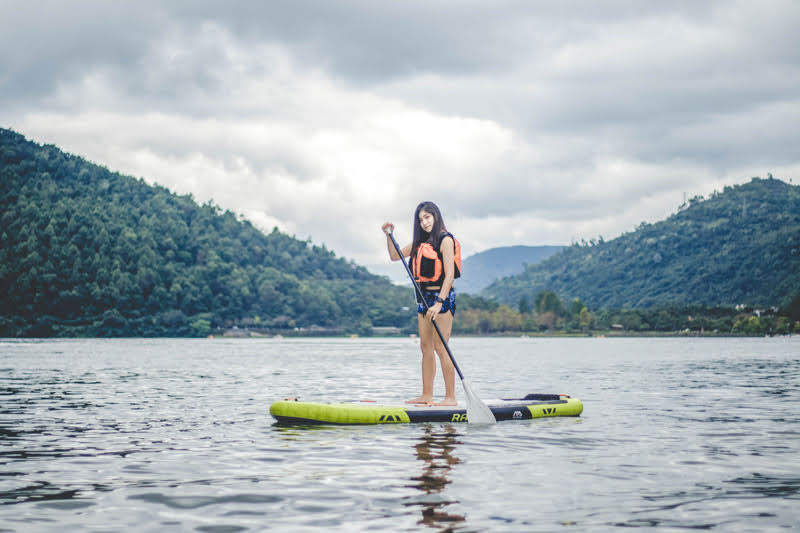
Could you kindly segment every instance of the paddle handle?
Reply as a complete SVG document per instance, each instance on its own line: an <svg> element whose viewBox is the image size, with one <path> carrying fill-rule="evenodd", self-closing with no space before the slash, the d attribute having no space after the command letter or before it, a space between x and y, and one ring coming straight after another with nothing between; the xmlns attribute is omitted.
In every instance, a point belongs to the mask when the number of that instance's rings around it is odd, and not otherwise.
<svg viewBox="0 0 800 533"><path fill-rule="evenodd" d="M426 309L426 311L430 309L422 291L414 276L405 260L401 249L390 230L385 233L391 240L399 256L402 263L414 286L416 293ZM461 380L463 381L464 377L438 325L435 320L432 320L433 325L453 365Z"/></svg>

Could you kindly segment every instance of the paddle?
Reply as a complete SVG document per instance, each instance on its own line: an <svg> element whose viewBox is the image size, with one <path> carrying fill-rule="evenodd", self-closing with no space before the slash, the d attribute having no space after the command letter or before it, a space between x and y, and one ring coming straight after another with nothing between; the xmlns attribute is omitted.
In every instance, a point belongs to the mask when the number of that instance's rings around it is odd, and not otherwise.
<svg viewBox="0 0 800 533"><path fill-rule="evenodd" d="M432 322L437 333L451 360L463 386L467 402L467 419L469 423L488 424L496 423L496 419L490 409L483 402L473 390L460 369L437 323L434 319ZM414 286L418 296L427 310L429 307L423 295L422 291L405 260L401 249L390 230L387 234L390 238L399 256L402 263Z"/></svg>

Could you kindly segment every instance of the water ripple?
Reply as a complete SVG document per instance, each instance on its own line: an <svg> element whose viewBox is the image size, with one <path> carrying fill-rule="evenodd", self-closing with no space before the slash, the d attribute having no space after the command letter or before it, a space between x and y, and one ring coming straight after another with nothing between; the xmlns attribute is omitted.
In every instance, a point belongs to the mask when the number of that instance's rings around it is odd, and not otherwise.
<svg viewBox="0 0 800 533"><path fill-rule="evenodd" d="M270 401L290 395L322 400L404 398L418 391L418 347L408 339L224 340L89 340L0 342L0 531L114 530L135 531L392 530L471 531L604 531L634 527L659 530L776 531L795 528L800 521L800 470L795 461L800 451L800 366L796 340L742 339L455 339L452 346L471 382L487 398L537 392L569 392L585 401L584 415L576 419L545 419L477 427L466 424L426 424L383 427L279 427L266 412Z"/></svg>

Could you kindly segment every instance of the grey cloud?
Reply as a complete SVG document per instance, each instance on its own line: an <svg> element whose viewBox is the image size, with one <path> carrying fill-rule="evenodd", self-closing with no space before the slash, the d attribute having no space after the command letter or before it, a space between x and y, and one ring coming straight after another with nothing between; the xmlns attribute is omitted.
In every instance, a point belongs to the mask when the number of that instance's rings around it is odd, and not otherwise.
<svg viewBox="0 0 800 533"><path fill-rule="evenodd" d="M351 126L347 113L366 103L363 96L444 117L476 118L513 133L515 140L507 156L475 170L454 166L466 173L456 188L430 188L432 196L446 199L452 216L467 219L516 216L550 220L574 227L615 213L667 197L758 165L796 168L800 125L800 4L792 0L758 2L713 1L613 2L447 1L299 0L291 2L125 1L86 0L79 3L34 0L0 3L0 114L6 127L34 113L57 112L66 125L47 124L49 129L94 127L87 109L109 113L101 133L82 132L84 146L102 136L107 151L148 151L164 161L184 161L199 152L224 169L235 169L242 159L269 194L272 176L289 176L300 188L315 180L334 180L307 141L317 132L335 136ZM309 225L302 233L327 238L331 222L347 216L344 210L315 205L307 215L300 200L275 206L267 215ZM421 194L416 183L394 187L394 202L415 203ZM437 154L415 153L399 163L415 173ZM301 91L323 79L328 102L318 102L319 93ZM603 166L616 159L629 165L617 174ZM330 238L356 250L359 242L330 233ZM368 137L359 130L348 139L350 149ZM398 150L387 135L384 150ZM213 196L213 185L196 184ZM61 129L61 138L80 137ZM244 202L232 193L225 201ZM280 76L288 68L290 81Z"/></svg>
<svg viewBox="0 0 800 533"><path fill-rule="evenodd" d="M0 87L8 102L9 97L33 102L52 93L61 82L75 80L87 70L102 65L133 65L146 45L164 30L166 17L156 9L127 9L120 4L96 0L77 3L53 1L32 0L25 2L3 2L0 6L0 59L1 70Z"/></svg>

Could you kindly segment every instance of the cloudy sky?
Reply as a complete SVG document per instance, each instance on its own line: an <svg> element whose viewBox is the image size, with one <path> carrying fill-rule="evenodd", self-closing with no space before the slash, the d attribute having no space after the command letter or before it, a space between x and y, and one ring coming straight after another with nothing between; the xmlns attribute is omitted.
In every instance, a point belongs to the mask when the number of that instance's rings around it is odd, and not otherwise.
<svg viewBox="0 0 800 533"><path fill-rule="evenodd" d="M110 168L228 208L269 232L273 226L368 266L387 262L381 222L395 221L399 240L409 241L413 209L422 199L437 202L467 255L501 245L563 244L601 236L607 239L672 214L687 196L703 195L768 173L798 184L800 167L800 1L641 1L427 0L296 0L280 2L6 0L0 3L0 127L11 128L40 143L53 144Z"/></svg>

